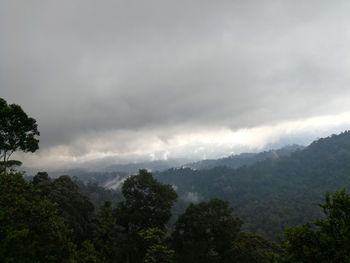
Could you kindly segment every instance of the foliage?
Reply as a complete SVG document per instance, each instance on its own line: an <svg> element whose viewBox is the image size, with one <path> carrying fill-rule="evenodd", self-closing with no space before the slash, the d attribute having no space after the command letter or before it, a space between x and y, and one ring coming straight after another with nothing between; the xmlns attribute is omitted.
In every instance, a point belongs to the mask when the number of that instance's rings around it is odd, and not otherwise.
<svg viewBox="0 0 350 263"><path fill-rule="evenodd" d="M280 261L285 262L350 262L350 195L346 194L345 190L340 191L336 191L331 198L329 192L326 193L325 204L321 204L325 217L324 219L317 219L314 223L314 228L309 224L298 226L293 228L289 228L284 232L282 246L285 251L283 256L281 256Z"/></svg>
<svg viewBox="0 0 350 263"><path fill-rule="evenodd" d="M143 229L156 227L164 230L166 222L171 218L171 207L178 196L171 186L162 184L153 178L152 174L144 170L140 170L139 175L135 175L128 178L123 184L122 191L125 200L118 204L116 213L117 217L117 223L125 228L129 232L138 232Z"/></svg>
<svg viewBox="0 0 350 263"><path fill-rule="evenodd" d="M94 245L88 240L87 240L83 242L80 250L78 251L77 252L75 257L76 259L74 263L103 263L106 261L101 261L99 256L96 251Z"/></svg>
<svg viewBox="0 0 350 263"><path fill-rule="evenodd" d="M265 263L272 262L277 256L280 253L281 249L278 244L271 241L260 235L250 233L246 232L241 232L238 236L233 243L231 254L232 256L232 262L257 263Z"/></svg>
<svg viewBox="0 0 350 263"><path fill-rule="evenodd" d="M30 263L45 262L67 262L73 257L74 251L74 246L70 239L70 232L66 226L63 219L57 215L57 206L41 196L35 188L30 184L25 182L23 178L20 174L13 174L11 177L0 173L0 253L2 262L26 262Z"/></svg>
<svg viewBox="0 0 350 263"><path fill-rule="evenodd" d="M164 240L163 239L164 235L163 231L158 228L152 228L148 229L145 229L139 232L139 236L140 236L144 244L145 254L143 261L145 263L172 263L173 261L173 257L174 251L170 249L164 244Z"/></svg>
<svg viewBox="0 0 350 263"><path fill-rule="evenodd" d="M107 201L111 202L115 204L123 199L120 191L115 190L111 189L107 189L98 184L98 182L90 180L86 182L83 182L83 181L73 177L74 182L78 185L81 194L89 198L90 201L94 204L95 208L98 208L103 205Z"/></svg>
<svg viewBox="0 0 350 263"><path fill-rule="evenodd" d="M232 244L240 230L242 224L241 220L233 215L233 209L229 207L229 203L218 199L211 199L208 203L202 202L196 205L192 204L187 208L184 214L180 215L176 223L174 232L172 236L177 259L180 262L229 262L231 257L230 253Z"/></svg>
<svg viewBox="0 0 350 263"><path fill-rule="evenodd" d="M127 179L125 181L122 188L122 192L125 200L118 203L115 212L118 225L124 228L122 235L124 245L122 248L122 260L128 262L138 262L144 257L144 253L138 232L145 229L154 228L165 229L165 225L171 217L171 208L177 197L176 193L171 186L162 184L153 178L152 174L144 170L140 170L138 175L131 176Z"/></svg>
<svg viewBox="0 0 350 263"><path fill-rule="evenodd" d="M113 208L110 202L105 202L104 206L101 206L99 211L95 217L93 221L93 242L97 251L98 251L99 257L102 261L107 263L110 262L116 262L118 257L119 235L115 217L113 214Z"/></svg>
<svg viewBox="0 0 350 263"><path fill-rule="evenodd" d="M74 229L74 240L79 244L85 240L89 239L90 228L90 223L94 208L93 204L89 200L89 199L81 194L77 185L69 176L61 176L57 179L51 180L45 172L40 172L33 179L33 184L41 191L44 196L53 202L58 204L58 211L59 215L65 218L70 228Z"/></svg>
<svg viewBox="0 0 350 263"><path fill-rule="evenodd" d="M34 177L32 183L26 183L20 175L8 176L2 175L2 190L0 217L0 255L8 262L64 262L81 263L118 262L138 262L153 263L157 262L170 263L174 262L174 250L169 249L165 241L165 232L159 228L144 228L137 232L126 232L117 223L117 215L110 202L106 202L100 209L92 221L90 240L86 240L80 243L78 251L70 238L73 233L69 231L62 218L57 216L58 208L63 209L63 214L73 208L65 206L67 201L57 200L61 203L52 203L44 198L65 195L74 203L77 185L65 176L52 180L44 171ZM191 252L190 258L179 256L184 251L175 246L178 262L186 262L190 259L194 262L229 262L228 259L233 259L237 262L250 262L245 259L241 261L237 254L243 250L261 256L267 247L260 246L256 251L251 247L247 248L247 241L243 242L238 232L241 224L240 220L232 216L232 211L227 202L215 199L210 202L190 206L186 214L179 218L177 226L181 226L180 222L186 222L193 233L192 244L187 243L188 233L180 230L176 240L184 243L187 249L198 249ZM163 196L159 195L153 198L161 199ZM202 253L198 258L193 255ZM65 218L73 220L69 215ZM209 242L206 246L202 246L205 242ZM238 239L241 245L236 245ZM76 213L83 213L84 209ZM205 229L205 233L198 232ZM41 189L40 193L37 189Z"/></svg>
<svg viewBox="0 0 350 263"><path fill-rule="evenodd" d="M147 250L144 260L144 263L172 263L173 261L173 257L174 251L169 249L164 245L160 244L157 244L150 246Z"/></svg>
<svg viewBox="0 0 350 263"><path fill-rule="evenodd" d="M22 109L19 105L13 104L8 104L4 99L0 98L0 159L3 161L0 165L4 166L5 174L10 163L8 163L9 159L14 152L19 150L25 152L33 152L37 150L39 140L35 138L40 134L35 119L28 117L26 113Z"/></svg>

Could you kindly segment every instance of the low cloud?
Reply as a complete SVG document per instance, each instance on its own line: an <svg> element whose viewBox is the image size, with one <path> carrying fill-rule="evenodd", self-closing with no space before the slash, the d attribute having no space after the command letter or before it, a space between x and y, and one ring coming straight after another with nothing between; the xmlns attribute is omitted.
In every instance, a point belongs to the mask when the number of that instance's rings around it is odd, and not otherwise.
<svg viewBox="0 0 350 263"><path fill-rule="evenodd" d="M213 129L194 127L179 127L156 130L124 131L114 131L88 134L80 137L77 141L70 145L64 145L41 149L36 154L18 154L17 157L26 161L26 165L37 167L48 168L80 167L97 160L105 161L105 163L126 163L132 161L148 161L178 158L187 158L194 160L222 157L243 152L255 152L296 143L307 145L317 138L346 130L350 125L350 112L337 115L329 115L279 123L274 125L270 125L234 130L227 128Z"/></svg>
<svg viewBox="0 0 350 263"><path fill-rule="evenodd" d="M186 202L195 203L193 204L199 203L202 199L203 201L203 197L202 197L196 192L188 192L184 194L179 198L182 200Z"/></svg>

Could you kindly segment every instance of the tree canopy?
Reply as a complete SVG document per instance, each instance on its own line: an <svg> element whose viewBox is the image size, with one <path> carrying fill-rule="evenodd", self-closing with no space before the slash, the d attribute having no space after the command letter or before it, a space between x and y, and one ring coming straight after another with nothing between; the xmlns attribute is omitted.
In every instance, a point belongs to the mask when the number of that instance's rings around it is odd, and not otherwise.
<svg viewBox="0 0 350 263"><path fill-rule="evenodd" d="M233 215L233 209L229 207L229 203L218 199L213 199L208 202L202 202L198 204L191 204L186 210L184 214L180 215L176 223L175 230L173 233L174 245L176 251L178 251L177 257L179 262L229 262L231 257L230 254L233 242L240 230L243 221Z"/></svg>
<svg viewBox="0 0 350 263"><path fill-rule="evenodd" d="M171 185L162 184L153 178L152 174L145 170L140 170L138 175L133 175L126 179L123 185L122 190L124 201L118 203L115 212L117 221L115 222L123 228L124 244L122 261L127 262L139 262L144 256L143 242L140 239L139 232L146 229L155 228L162 230L164 230L166 224L169 220L171 216L171 209L177 197L177 195Z"/></svg>
<svg viewBox="0 0 350 263"><path fill-rule="evenodd" d="M323 210L324 218L315 220L314 225L306 224L291 228L287 228L283 235L282 246L284 252L280 259L281 262L286 262L290 263L299 262L311 263L312 262L350 262L350 195L346 194L345 190L337 191L331 197L328 191L326 194L325 203L320 205Z"/></svg>
<svg viewBox="0 0 350 263"><path fill-rule="evenodd" d="M79 245L88 238L89 232L90 222L94 209L93 205L88 198L80 193L77 184L68 176L64 175L52 180L49 178L47 173L43 172L39 172L33 179L33 184L39 189L40 189L43 196L53 202L58 204L58 214L67 220L68 226L74 230L74 239Z"/></svg>
<svg viewBox="0 0 350 263"><path fill-rule="evenodd" d="M153 178L152 174L145 170L140 170L139 174L131 176L127 179L125 181L122 188L122 192L125 200L119 203L117 207L117 223L121 225L127 229L127 231L133 231L137 232L143 229L156 227L164 230L165 225L171 217L171 208L177 198L177 194L171 185L162 184Z"/></svg>
<svg viewBox="0 0 350 263"><path fill-rule="evenodd" d="M70 239L71 233L65 224L64 219L58 216L57 205L51 202L40 195L38 190L24 180L20 174L15 174L8 176L0 173L0 254L1 262L22 262L35 263L46 262L67 262L74 257L74 246Z"/></svg>
<svg viewBox="0 0 350 263"><path fill-rule="evenodd" d="M40 147L38 146L39 140L35 137L39 135L38 126L35 119L27 116L27 115L18 104L8 104L4 99L0 98L0 155L1 163L4 168L5 172L9 166L9 159L14 152L19 150L25 152L32 152L36 151Z"/></svg>

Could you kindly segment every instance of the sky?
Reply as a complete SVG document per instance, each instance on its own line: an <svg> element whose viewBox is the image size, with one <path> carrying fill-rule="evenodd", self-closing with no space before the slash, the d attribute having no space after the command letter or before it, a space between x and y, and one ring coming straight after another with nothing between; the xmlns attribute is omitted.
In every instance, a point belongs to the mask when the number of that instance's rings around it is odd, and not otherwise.
<svg viewBox="0 0 350 263"><path fill-rule="evenodd" d="M175 158L188 158L192 159L215 158L250 151L256 151L293 143L306 144L317 138L350 129L350 1L335 1L313 0L304 1L286 0L225 1L199 0L186 1L152 0L145 1L125 0L53 0L49 1L23 0L0 0L0 96L10 104L20 104L26 113L37 120L40 132L40 150L33 154L18 154L24 165L47 168L78 166L90 161L106 159L116 162L129 162Z"/></svg>

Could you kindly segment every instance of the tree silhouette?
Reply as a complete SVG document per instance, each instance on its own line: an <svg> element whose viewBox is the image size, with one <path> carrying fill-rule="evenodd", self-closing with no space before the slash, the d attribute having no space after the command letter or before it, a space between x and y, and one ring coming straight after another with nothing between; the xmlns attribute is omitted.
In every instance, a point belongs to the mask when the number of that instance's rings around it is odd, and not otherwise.
<svg viewBox="0 0 350 263"><path fill-rule="evenodd" d="M18 165L21 163L17 161L11 162L9 159L13 153L19 150L25 152L32 152L36 151L39 147L38 145L39 141L36 136L40 135L37 124L35 119L27 116L20 106L15 104L8 104L4 99L0 98L0 161L1 159L0 165L3 166L4 173L7 174L7 169L12 165Z"/></svg>

